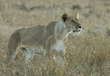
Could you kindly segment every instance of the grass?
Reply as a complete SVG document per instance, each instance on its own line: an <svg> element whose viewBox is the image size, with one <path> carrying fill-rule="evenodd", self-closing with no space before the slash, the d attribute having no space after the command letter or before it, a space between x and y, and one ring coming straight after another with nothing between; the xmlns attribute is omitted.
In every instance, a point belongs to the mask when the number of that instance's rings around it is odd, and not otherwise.
<svg viewBox="0 0 110 76"><path fill-rule="evenodd" d="M97 0L93 0L90 2L86 0L73 0L75 1L71 0L66 1L58 0L53 1L51 0L43 1L45 0L24 0L14 1L12 0L8 1L2 0L0 3L0 52L0 76L100 76L104 75L105 76L109 76L110 74L110 40L108 36L110 35L110 29L105 29L108 28L110 23L109 19L110 17L110 13L106 13L106 9L109 9L110 6L103 6L104 3L108 3L110 1ZM66 58L68 66L67 64L63 69L60 65L51 58L49 59L45 58L43 55L35 56L31 59L29 64L25 66L24 55L20 52L19 52L17 61L10 64L5 64L6 52L6 46L8 42L9 37L12 33L15 30L19 28L32 26L40 24L45 25L46 25L51 21L61 20L60 19L61 15L66 12L71 15L75 15L76 11L80 13L80 22L83 28L83 29L82 33L78 36L73 37L69 34L69 40L67 46ZM39 6L39 10L37 9L28 12L24 10L20 9L22 4L24 4L27 9L29 9L34 6ZM72 10L71 7L76 4L80 6L82 10ZM83 15L84 13L88 15L88 18ZM91 6L90 8L86 8L86 6ZM86 2L83 6L82 2ZM101 17L99 17L95 16L97 15ZM93 13L91 15L90 11L91 12Z"/></svg>
<svg viewBox="0 0 110 76"><path fill-rule="evenodd" d="M110 36L110 29L107 29L107 35Z"/></svg>
<svg viewBox="0 0 110 76"><path fill-rule="evenodd" d="M110 50L109 45L110 47L109 42L109 40L107 40L103 39L98 36L94 37L88 36L84 36L88 38L82 38L78 39L78 42L73 42L76 44L73 44L75 48L74 52L73 50L72 52L72 48L70 53L69 52L66 54L70 54L68 56L68 60L71 62L72 60L76 61L74 63L78 66L76 67L80 66L80 72L85 73L87 73L84 75L92 75L90 74L95 72L94 71L95 68L97 68L97 72L96 70L95 73L97 73L101 74L102 73L98 71L100 70L103 71L105 70L100 68L109 60L110 56L109 55L109 48ZM69 47L71 48L71 46Z"/></svg>
<svg viewBox="0 0 110 76"><path fill-rule="evenodd" d="M34 56L29 64L30 65L25 65L24 58L23 56L19 56L19 61L17 62L12 62L12 63L8 65L2 64L1 72L2 74L0 75L6 74L7 76L7 74L15 76L22 76L27 75L36 76L43 75L60 76L68 76L66 75L78 76L76 75L81 76L83 75L90 76L88 75L93 76L105 75L105 74L109 75L109 73L110 69L106 71L105 72L106 67L109 67L110 65L110 64L106 64L108 63L110 58L110 54L109 50L110 48L110 44L109 46L110 40L108 39L104 39L99 37L101 36L91 37L93 36L87 36L83 37L77 36L79 37L75 37L72 41L71 39L71 37L67 46L67 50L66 57L68 64L68 68L67 66L64 68L60 67L53 59L49 59L49 60L44 57L46 56ZM6 68L7 66L7 70L5 70Z"/></svg>

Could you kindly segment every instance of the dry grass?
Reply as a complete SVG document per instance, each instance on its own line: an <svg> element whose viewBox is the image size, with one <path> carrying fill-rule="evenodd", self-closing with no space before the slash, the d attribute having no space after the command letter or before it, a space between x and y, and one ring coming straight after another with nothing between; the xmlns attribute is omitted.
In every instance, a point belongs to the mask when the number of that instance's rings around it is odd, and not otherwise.
<svg viewBox="0 0 110 76"><path fill-rule="evenodd" d="M17 0L19 1L13 0L8 1L6 0L1 0L0 3L0 76L100 76L104 75L105 76L109 76L110 74L110 38L109 36L110 32L109 28L110 20L110 15L109 11L110 7L109 0L91 0L93 1L85 0L58 0L30 0ZM4 63L6 56L6 48L9 37L13 31L19 28L32 26L40 24L45 25L46 25L51 21L53 21L60 20L60 16L65 12L71 15L75 15L76 11L80 13L80 23L82 24L83 30L81 34L80 35L73 38L70 34L68 43L67 48L66 58L68 65L63 68L56 63L52 58L48 59L43 56L44 55L35 56L30 60L32 61L28 64L30 65L25 65L24 58L24 56L21 51L18 56L19 60L10 64L6 64ZM76 9L76 10L71 9L73 5L79 5L81 9L80 10ZM32 10L29 9L33 7L36 6L36 9Z"/></svg>

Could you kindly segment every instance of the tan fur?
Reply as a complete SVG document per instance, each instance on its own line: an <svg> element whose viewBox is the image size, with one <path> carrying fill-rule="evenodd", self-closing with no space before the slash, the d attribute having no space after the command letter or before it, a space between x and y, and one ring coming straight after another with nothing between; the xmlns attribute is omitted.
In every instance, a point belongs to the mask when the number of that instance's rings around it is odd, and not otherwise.
<svg viewBox="0 0 110 76"><path fill-rule="evenodd" d="M77 19L78 21L79 19L79 14L78 12L75 16ZM66 43L68 43L68 35L66 38Z"/></svg>
<svg viewBox="0 0 110 76"><path fill-rule="evenodd" d="M75 15L78 20L79 20L79 13L78 13Z"/></svg>
<svg viewBox="0 0 110 76"><path fill-rule="evenodd" d="M63 14L60 21L53 21L49 23L46 27L44 26L40 26L40 25L32 27L19 29L17 30L10 36L7 50L7 60L5 61L10 62L8 61L12 58L13 54L16 54L13 52L17 52L20 50L16 51L18 47L22 46L21 45L25 46L21 49L26 51L24 51L25 57L27 57L31 55L28 53L32 53L39 54L45 52L45 53L48 57L50 53L50 49L53 50L53 53L57 53L59 55L65 55L66 51L65 41L64 40L68 35L70 33L79 34L81 31L82 30L81 27L80 23L79 23L77 18L73 16L70 16L66 14ZM16 58L16 55L15 56Z"/></svg>

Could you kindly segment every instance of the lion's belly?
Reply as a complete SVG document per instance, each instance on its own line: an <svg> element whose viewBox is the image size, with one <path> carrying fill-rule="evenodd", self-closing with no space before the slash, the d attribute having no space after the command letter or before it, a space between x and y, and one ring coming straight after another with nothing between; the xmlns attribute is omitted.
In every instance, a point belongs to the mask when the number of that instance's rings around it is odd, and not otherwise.
<svg viewBox="0 0 110 76"><path fill-rule="evenodd" d="M44 50L43 46L27 46L27 45L23 47L27 48L25 49L31 52L29 53L39 54L43 54L45 50Z"/></svg>
<svg viewBox="0 0 110 76"><path fill-rule="evenodd" d="M21 45L17 50L20 50L21 49L25 56L25 60L26 62L24 63L28 64L30 58L31 58L35 55L39 56L37 55L43 55L45 52L44 48L41 46L37 47L39 46L31 46L25 45ZM12 57L15 58L15 55ZM18 52L19 51L17 51L17 52Z"/></svg>

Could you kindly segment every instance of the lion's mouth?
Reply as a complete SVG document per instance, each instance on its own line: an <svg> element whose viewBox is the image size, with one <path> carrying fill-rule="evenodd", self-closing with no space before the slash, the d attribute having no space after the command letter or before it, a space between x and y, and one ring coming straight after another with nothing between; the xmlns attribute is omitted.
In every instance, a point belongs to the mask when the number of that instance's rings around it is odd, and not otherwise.
<svg viewBox="0 0 110 76"><path fill-rule="evenodd" d="M82 29L83 28L78 28L78 30L76 31L73 30L74 35L77 35L81 33Z"/></svg>
<svg viewBox="0 0 110 76"><path fill-rule="evenodd" d="M81 32L82 30L82 28L78 28L77 31L73 30L73 34L75 32Z"/></svg>
<svg viewBox="0 0 110 76"><path fill-rule="evenodd" d="M81 32L82 30L82 28L80 28L79 27L78 32Z"/></svg>

